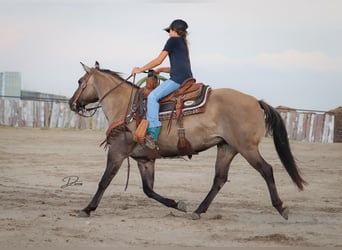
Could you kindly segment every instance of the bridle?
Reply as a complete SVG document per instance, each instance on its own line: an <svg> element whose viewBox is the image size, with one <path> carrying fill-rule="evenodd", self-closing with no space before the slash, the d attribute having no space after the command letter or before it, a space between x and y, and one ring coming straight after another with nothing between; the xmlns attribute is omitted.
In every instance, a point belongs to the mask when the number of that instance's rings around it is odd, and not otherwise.
<svg viewBox="0 0 342 250"><path fill-rule="evenodd" d="M93 73L98 69L94 68L91 68L89 72L87 72L87 74L85 78L82 82L80 86L78 88L74 96L74 99L71 105L73 111L77 112L80 116L88 118L94 116L97 110L103 106L99 105L89 108L82 107L79 111L77 108L77 102L88 84L88 82ZM132 76L134 76L134 80L135 79L135 75L131 75L130 76L123 80L118 84L114 87L109 90L99 99L98 103L101 104L102 101L113 91L129 80ZM93 111L92 113L88 114L88 112L90 112Z"/></svg>

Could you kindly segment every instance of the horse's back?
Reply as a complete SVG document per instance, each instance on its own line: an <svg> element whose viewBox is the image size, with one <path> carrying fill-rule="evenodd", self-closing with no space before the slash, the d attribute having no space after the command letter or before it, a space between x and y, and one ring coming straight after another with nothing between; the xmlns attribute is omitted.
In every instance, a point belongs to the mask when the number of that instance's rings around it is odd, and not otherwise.
<svg viewBox="0 0 342 250"><path fill-rule="evenodd" d="M265 126L264 113L257 99L252 96L230 88L223 88L221 89L214 89L212 90L208 104L208 111L215 114L214 118L216 121L219 130L221 130L222 134L227 134L229 141L239 145L247 142L244 139L252 140L255 145L259 143L261 138L265 133Z"/></svg>
<svg viewBox="0 0 342 250"><path fill-rule="evenodd" d="M263 112L258 101L255 97L233 89L227 88L223 88L217 89L212 90L211 95L209 107L211 105L219 107L225 110L229 110L228 114L232 114L235 115L239 114L248 113L248 115L254 115L260 116Z"/></svg>
<svg viewBox="0 0 342 250"><path fill-rule="evenodd" d="M239 100L242 100L246 102L256 102L258 101L255 97L242 92L235 89L229 88L220 88L218 89L213 89L212 92L218 95L221 95L225 97L225 98L229 98L230 101L235 103L239 103L238 99Z"/></svg>

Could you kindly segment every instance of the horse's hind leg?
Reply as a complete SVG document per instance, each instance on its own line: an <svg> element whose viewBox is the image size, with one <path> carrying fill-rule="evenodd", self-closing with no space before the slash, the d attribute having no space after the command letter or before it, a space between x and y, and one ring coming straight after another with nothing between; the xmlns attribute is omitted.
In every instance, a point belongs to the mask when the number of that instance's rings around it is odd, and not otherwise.
<svg viewBox="0 0 342 250"><path fill-rule="evenodd" d="M272 203L272 204L283 217L287 220L289 211L286 207L283 206L283 203L278 194L274 178L272 166L265 161L256 148L255 150L251 150L246 152L240 152L246 159L250 164L252 166L259 172L266 182L270 195Z"/></svg>
<svg viewBox="0 0 342 250"><path fill-rule="evenodd" d="M184 202L181 201L177 202L176 201L171 199L165 198L158 194L153 190L154 182L154 175L155 171L154 167L155 165L155 161L153 160L145 160L139 159L141 160L137 160L142 180L143 188L144 193L150 198L154 199L159 202L168 207L174 208L184 212L186 211L186 207Z"/></svg>
<svg viewBox="0 0 342 250"><path fill-rule="evenodd" d="M228 177L228 173L231 162L237 153L238 152L226 143L222 143L217 146L218 151L217 152L217 156L215 168L215 175L213 183L211 189L205 198L199 206L192 214L192 219L196 220L200 218L200 213L205 213L213 200L219 191L227 181Z"/></svg>
<svg viewBox="0 0 342 250"><path fill-rule="evenodd" d="M113 146L111 146L108 151L107 158L107 163L105 171L99 183L98 188L94 196L88 206L81 211L80 212L78 216L81 217L89 217L91 212L95 210L100 202L101 199L105 191L114 177L117 173L120 168L125 157L124 155L119 153L117 149Z"/></svg>

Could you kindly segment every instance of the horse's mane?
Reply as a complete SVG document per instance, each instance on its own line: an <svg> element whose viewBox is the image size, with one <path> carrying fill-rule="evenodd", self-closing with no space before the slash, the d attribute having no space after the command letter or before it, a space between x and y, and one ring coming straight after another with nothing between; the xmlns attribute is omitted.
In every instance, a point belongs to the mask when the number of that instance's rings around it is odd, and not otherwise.
<svg viewBox="0 0 342 250"><path fill-rule="evenodd" d="M98 69L100 72L109 74L116 78L118 78L122 81L124 81L133 86L137 88L139 88L139 86L138 86L133 83L129 81L128 81L121 76L122 74L122 73L114 71L107 69L99 69L98 67Z"/></svg>

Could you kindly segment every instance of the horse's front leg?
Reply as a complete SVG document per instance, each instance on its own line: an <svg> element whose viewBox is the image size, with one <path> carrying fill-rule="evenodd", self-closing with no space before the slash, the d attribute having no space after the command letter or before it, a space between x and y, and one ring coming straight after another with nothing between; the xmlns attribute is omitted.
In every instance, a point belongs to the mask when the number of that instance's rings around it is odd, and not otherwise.
<svg viewBox="0 0 342 250"><path fill-rule="evenodd" d="M184 202L183 201L179 201L177 202L174 200L166 198L158 194L153 190L154 182L155 164L155 160L143 160L139 159L138 161L138 165L142 180L143 188L144 193L150 198L151 198L159 202L168 207L174 208L184 212L186 212L186 206Z"/></svg>
<svg viewBox="0 0 342 250"><path fill-rule="evenodd" d="M111 146L109 148L107 155L107 163L105 171L99 183L98 188L94 196L89 204L79 213L78 217L89 217L91 212L95 210L99 204L102 197L105 191L120 168L124 159L127 157L127 153L122 152L128 150L122 150L123 142L119 141L115 141L111 142Z"/></svg>

